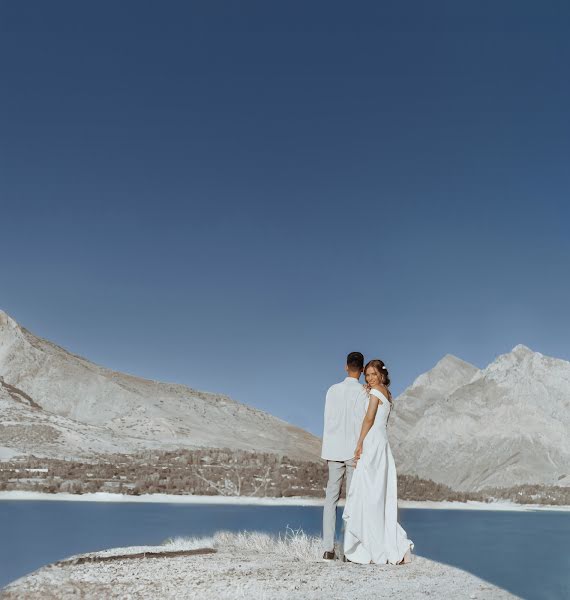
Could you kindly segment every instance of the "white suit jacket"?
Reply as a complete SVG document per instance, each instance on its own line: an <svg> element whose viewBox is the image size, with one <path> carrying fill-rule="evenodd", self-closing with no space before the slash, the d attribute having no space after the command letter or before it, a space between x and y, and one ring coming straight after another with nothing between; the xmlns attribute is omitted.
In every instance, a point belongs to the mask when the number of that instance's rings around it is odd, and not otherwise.
<svg viewBox="0 0 570 600"><path fill-rule="evenodd" d="M349 460L353 457L365 414L368 397L363 387L358 380L352 377L346 377L345 380L330 387L326 395L324 418L324 426L321 457L326 460L339 461Z"/></svg>

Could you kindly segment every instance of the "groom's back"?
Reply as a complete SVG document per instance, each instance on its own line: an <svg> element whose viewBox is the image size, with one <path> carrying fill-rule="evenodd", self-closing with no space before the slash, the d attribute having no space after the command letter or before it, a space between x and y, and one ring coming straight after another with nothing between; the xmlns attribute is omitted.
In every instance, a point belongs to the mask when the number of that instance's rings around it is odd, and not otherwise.
<svg viewBox="0 0 570 600"><path fill-rule="evenodd" d="M326 460L341 461L348 460L354 456L354 452L365 413L367 397L363 387L356 378L348 376L345 380L330 387L326 395L325 406L323 438L321 457Z"/></svg>

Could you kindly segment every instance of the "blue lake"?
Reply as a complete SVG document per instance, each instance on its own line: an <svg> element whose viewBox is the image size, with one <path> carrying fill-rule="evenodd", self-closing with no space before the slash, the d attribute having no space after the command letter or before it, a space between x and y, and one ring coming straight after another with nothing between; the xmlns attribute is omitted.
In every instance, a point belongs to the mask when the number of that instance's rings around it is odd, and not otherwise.
<svg viewBox="0 0 570 600"><path fill-rule="evenodd" d="M321 536L322 507L269 506L201 505L43 501L0 501L0 587L17 578L42 566L73 554L119 546L159 544L169 537L207 535L219 530L256 530L271 533L284 532L287 527L302 528L306 533ZM415 554L458 567L529 600L567 600L570 596L570 512L522 512L410 509L401 509L400 521L415 544ZM338 530L340 531L341 513L338 509Z"/></svg>

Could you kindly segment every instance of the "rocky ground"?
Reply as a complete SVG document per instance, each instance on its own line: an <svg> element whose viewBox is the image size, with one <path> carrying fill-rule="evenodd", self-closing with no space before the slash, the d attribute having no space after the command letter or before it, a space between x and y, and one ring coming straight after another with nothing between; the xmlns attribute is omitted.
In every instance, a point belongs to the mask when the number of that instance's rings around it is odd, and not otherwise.
<svg viewBox="0 0 570 600"><path fill-rule="evenodd" d="M321 600L326 599L377 600L392 598L418 599L461 598L483 600L499 600L517 597L459 569L414 556L412 564L397 566L360 565L338 561L324 562L320 560L320 540L295 531L277 540L265 534L253 533L234 534L221 532L210 538L170 541L161 546L117 549L76 557L41 569L9 585L0 595L0 600L40 600L78 598L87 599L177 599L184 598L232 600L241 599Z"/></svg>

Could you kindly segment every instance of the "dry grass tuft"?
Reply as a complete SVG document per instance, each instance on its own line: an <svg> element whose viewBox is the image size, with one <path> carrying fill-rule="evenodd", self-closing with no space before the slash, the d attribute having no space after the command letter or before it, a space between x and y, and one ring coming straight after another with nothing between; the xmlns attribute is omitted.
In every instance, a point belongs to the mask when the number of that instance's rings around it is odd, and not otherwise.
<svg viewBox="0 0 570 600"><path fill-rule="evenodd" d="M207 547L219 549L233 549L263 554L272 554L276 553L295 561L305 561L316 560L320 559L321 543L320 538L308 535L300 528L295 530L287 526L285 533L274 536L266 533L254 531L242 531L237 533L226 531L218 531L213 536L201 538L176 538L167 540L162 544L169 550L186 550Z"/></svg>

